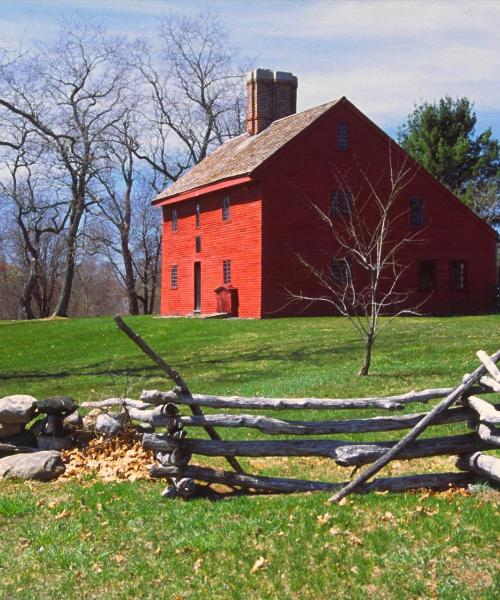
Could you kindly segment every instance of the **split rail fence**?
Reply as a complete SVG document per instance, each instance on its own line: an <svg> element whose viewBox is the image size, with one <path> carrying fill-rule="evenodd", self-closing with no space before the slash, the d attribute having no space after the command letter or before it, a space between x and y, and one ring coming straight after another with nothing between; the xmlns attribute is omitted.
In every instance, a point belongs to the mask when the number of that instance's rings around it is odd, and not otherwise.
<svg viewBox="0 0 500 600"><path fill-rule="evenodd" d="M151 468L151 476L168 478L171 484L165 492L166 497L191 496L196 492L196 481L223 484L230 487L277 493L320 491L337 492L331 499L337 501L352 491L390 490L399 491L424 488L438 490L486 479L495 483L500 482L500 458L483 452L500 447L500 404L489 403L484 397L500 393L500 371L496 365L500 357L500 350L490 357L483 350L477 353L480 363L477 369L453 388L438 388L387 397L341 399L232 397L192 394L181 376L160 357L118 317L117 325L155 361L177 385L170 391L144 391L140 401L123 401L131 418L161 428L163 432L143 434L143 447L154 451L159 464ZM350 483L327 482L264 476L244 473L236 457L274 457L302 457L318 456L332 459L342 467L370 466ZM260 410L354 410L379 409L386 412L401 410L412 403L426 403L432 400L440 400L430 411L410 414L312 421L282 419L254 413ZM394 458L408 460L439 455L457 455L456 467L464 471L379 478L367 483L369 479ZM303 439L299 436L349 435L408 430L402 440L359 442L318 437ZM469 424L470 433L416 439L427 427L461 422ZM215 429L220 428L249 428L265 434L266 439L244 440L221 440ZM224 457L232 467L232 471L189 465L193 455ZM185 427L194 428L203 427L211 439L188 438ZM201 407L245 411L240 412L204 414ZM179 405L189 406L193 415L185 416L180 414ZM293 436L286 439L272 439L272 435Z"/></svg>

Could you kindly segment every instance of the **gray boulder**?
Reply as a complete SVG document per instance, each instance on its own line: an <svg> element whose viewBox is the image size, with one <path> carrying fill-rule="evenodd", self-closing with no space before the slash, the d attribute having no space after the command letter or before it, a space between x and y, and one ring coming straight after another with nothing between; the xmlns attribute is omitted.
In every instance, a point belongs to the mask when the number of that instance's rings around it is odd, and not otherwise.
<svg viewBox="0 0 500 600"><path fill-rule="evenodd" d="M104 413L97 416L95 423L95 429L96 433L103 435L107 437L112 437L118 434L122 431L122 419Z"/></svg>
<svg viewBox="0 0 500 600"><path fill-rule="evenodd" d="M26 424L34 417L37 399L29 395L12 395L0 398L0 422L6 424L19 423Z"/></svg>
<svg viewBox="0 0 500 600"><path fill-rule="evenodd" d="M83 428L83 420L79 413L77 409L73 412L65 417L63 421L62 426L65 432L71 432L77 431Z"/></svg>
<svg viewBox="0 0 500 600"><path fill-rule="evenodd" d="M0 459L0 479L29 479L47 481L56 478L64 472L65 467L61 460L59 452L51 451L43 451L26 454L17 454Z"/></svg>

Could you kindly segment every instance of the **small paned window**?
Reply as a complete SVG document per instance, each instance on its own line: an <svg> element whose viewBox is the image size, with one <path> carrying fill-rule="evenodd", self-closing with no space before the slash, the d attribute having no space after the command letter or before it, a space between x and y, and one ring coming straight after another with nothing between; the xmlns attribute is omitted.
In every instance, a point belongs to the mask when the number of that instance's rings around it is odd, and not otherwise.
<svg viewBox="0 0 500 600"><path fill-rule="evenodd" d="M419 264L419 289L422 291L431 291L436 289L436 261L421 261Z"/></svg>
<svg viewBox="0 0 500 600"><path fill-rule="evenodd" d="M200 236L196 236L195 239L195 249L196 253L200 253L201 251L201 238Z"/></svg>
<svg viewBox="0 0 500 600"><path fill-rule="evenodd" d="M348 124L339 124L337 127L337 146L338 150L347 151L349 143L348 138Z"/></svg>
<svg viewBox="0 0 500 600"><path fill-rule="evenodd" d="M345 284L352 280L351 259L348 257L341 258L337 257L332 257L331 264L331 274L332 278L335 282Z"/></svg>
<svg viewBox="0 0 500 600"><path fill-rule="evenodd" d="M466 288L466 262L463 260L452 260L450 263L450 289L453 291L464 291Z"/></svg>
<svg viewBox="0 0 500 600"><path fill-rule="evenodd" d="M176 265L172 265L171 268L171 288L173 289L177 289L178 285L178 266Z"/></svg>
<svg viewBox="0 0 500 600"><path fill-rule="evenodd" d="M331 192L330 203L330 213L331 217L346 216L350 216L352 207L352 196L351 192L347 191L341 191L337 190Z"/></svg>
<svg viewBox="0 0 500 600"><path fill-rule="evenodd" d="M409 199L409 217L410 225L416 227L420 227L424 225L424 219L423 200L420 198L413 197Z"/></svg>
<svg viewBox="0 0 500 600"><path fill-rule="evenodd" d="M200 227L200 216L201 212L200 205L199 203L195 205L195 225L197 228Z"/></svg>
<svg viewBox="0 0 500 600"><path fill-rule="evenodd" d="M172 209L171 215L171 219L172 231L174 231L174 232L178 230L178 214L176 209Z"/></svg>
<svg viewBox="0 0 500 600"><path fill-rule="evenodd" d="M222 218L225 222L230 220L230 197L228 196L224 196L222 200Z"/></svg>
<svg viewBox="0 0 500 600"><path fill-rule="evenodd" d="M230 284L231 282L231 261L232 260L228 259L223 261L223 278L224 284Z"/></svg>

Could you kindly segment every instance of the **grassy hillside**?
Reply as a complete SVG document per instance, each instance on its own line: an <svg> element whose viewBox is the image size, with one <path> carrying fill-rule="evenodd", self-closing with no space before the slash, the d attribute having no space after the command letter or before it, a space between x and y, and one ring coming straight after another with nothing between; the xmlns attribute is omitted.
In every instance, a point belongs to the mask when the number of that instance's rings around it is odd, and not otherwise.
<svg viewBox="0 0 500 600"><path fill-rule="evenodd" d="M325 505L328 494L242 497L220 500L162 501L160 482L104 483L91 478L87 482L0 483L0 598L288 598L498 598L498 493L483 489L471 495L414 493L353 496L342 506ZM196 392L342 397L392 393L438 385L451 385L476 366L475 350L481 348L491 352L500 347L500 317L401 319L390 324L375 351L372 375L361 379L355 375L362 358L362 346L345 320L328 318L255 321L207 321L176 319L128 318L128 322L179 370ZM29 393L39 397L68 393L80 401L120 394L137 396L142 388L167 388L160 373L108 319L0 323L0 394ZM245 468L264 473L346 480L350 474L327 460L299 459L243 460ZM397 461L386 472L453 468L451 459L420 460L417 467ZM237 432L225 430L222 437L235 437ZM401 431L388 434L389 438L400 438ZM309 410L306 417L319 417Z"/></svg>

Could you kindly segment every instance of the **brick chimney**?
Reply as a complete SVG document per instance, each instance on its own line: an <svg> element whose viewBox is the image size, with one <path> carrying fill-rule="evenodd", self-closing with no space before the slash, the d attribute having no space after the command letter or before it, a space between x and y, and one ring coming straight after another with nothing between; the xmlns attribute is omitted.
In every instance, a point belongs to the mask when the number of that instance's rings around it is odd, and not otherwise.
<svg viewBox="0 0 500 600"><path fill-rule="evenodd" d="M288 116L296 113L296 101L298 80L292 73L276 71L258 68L250 72L247 76L248 108L247 117L247 132L251 135L260 133L275 120Z"/></svg>

